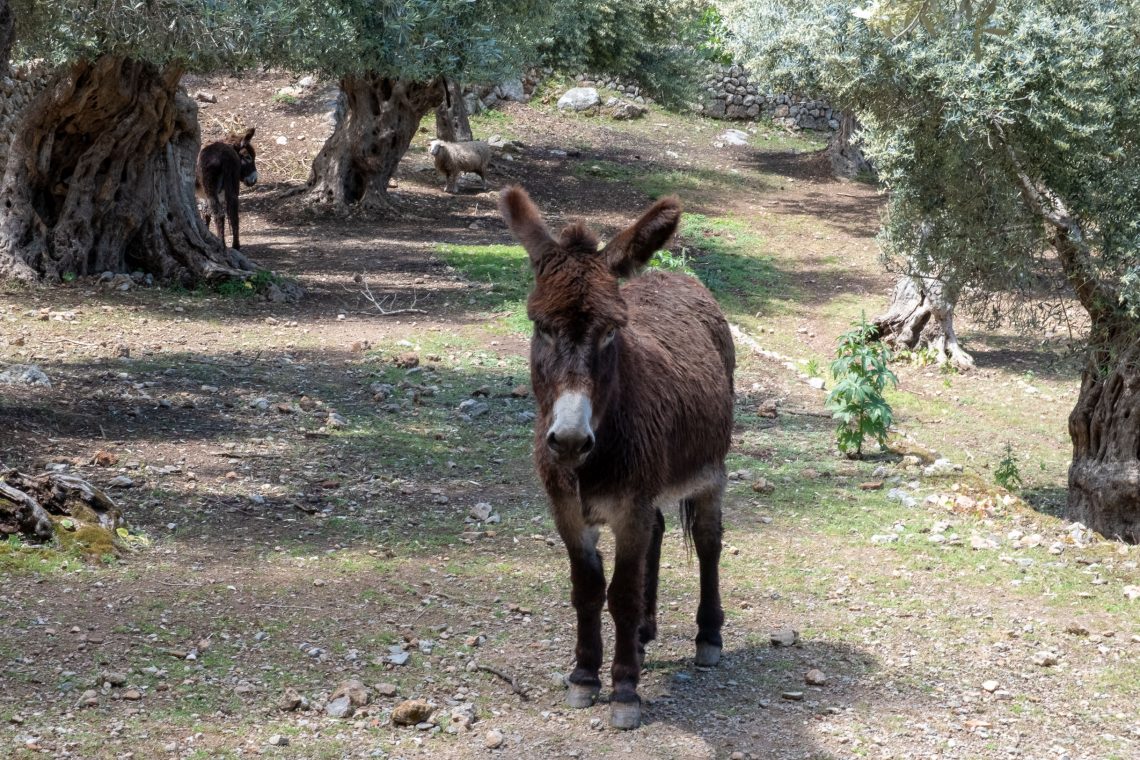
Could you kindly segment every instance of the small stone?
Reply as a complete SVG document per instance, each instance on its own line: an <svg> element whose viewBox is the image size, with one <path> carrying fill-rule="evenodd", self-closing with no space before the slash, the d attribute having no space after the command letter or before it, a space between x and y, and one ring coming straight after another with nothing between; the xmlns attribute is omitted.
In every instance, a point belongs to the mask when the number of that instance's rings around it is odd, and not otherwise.
<svg viewBox="0 0 1140 760"><path fill-rule="evenodd" d="M498 729L493 729L488 731L484 739L484 746L488 749L496 749L502 746L505 740L503 735Z"/></svg>
<svg viewBox="0 0 1140 760"><path fill-rule="evenodd" d="M1134 585L1126 585L1122 590L1126 598L1130 601L1135 601L1140 598L1140 586Z"/></svg>
<svg viewBox="0 0 1140 760"><path fill-rule="evenodd" d="M800 691L785 691L781 693L781 697L786 700L793 701L802 701L804 697L804 692Z"/></svg>
<svg viewBox="0 0 1140 760"><path fill-rule="evenodd" d="M823 686L827 684L828 679L825 673L818 669L810 669L805 674L804 679L806 684L810 686Z"/></svg>
<svg viewBox="0 0 1140 760"><path fill-rule="evenodd" d="M752 490L757 493L764 494L770 494L774 492L775 486L770 481L762 477L754 481L751 486Z"/></svg>
<svg viewBox="0 0 1140 760"><path fill-rule="evenodd" d="M860 489L866 491L878 490L882 489L883 485L883 481L870 481L858 484Z"/></svg>
<svg viewBox="0 0 1140 760"><path fill-rule="evenodd" d="M995 692L1000 688L1000 684L998 681L991 679L985 681L981 684L981 688L985 691L991 693Z"/></svg>
<svg viewBox="0 0 1140 760"><path fill-rule="evenodd" d="M104 671L100 676L100 681L114 687L120 687L126 684L127 680L127 675L121 672L113 671Z"/></svg>
<svg viewBox="0 0 1140 760"><path fill-rule="evenodd" d="M268 744L272 746L289 746L289 740L287 737L277 734L270 736Z"/></svg>
<svg viewBox="0 0 1140 760"><path fill-rule="evenodd" d="M375 686L374 689L379 696L387 698L391 698L396 696L398 692L396 685L389 683L380 683Z"/></svg>
<svg viewBox="0 0 1140 760"><path fill-rule="evenodd" d="M330 717L339 719L351 717L354 713L355 709L350 698L346 694L330 700L326 705L325 710L326 714Z"/></svg>
<svg viewBox="0 0 1140 760"><path fill-rule="evenodd" d="M109 486L119 488L132 488L135 482L129 477L125 475L119 475L109 481Z"/></svg>
<svg viewBox="0 0 1140 760"><path fill-rule="evenodd" d="M397 705L393 711L391 719L393 724L399 726L413 726L428 719L433 711L433 707L424 700L418 699L414 700L407 700Z"/></svg>
<svg viewBox="0 0 1140 760"><path fill-rule="evenodd" d="M138 690L134 689L129 689L122 693L122 699L133 701L137 701L142 699L142 694Z"/></svg>
<svg viewBox="0 0 1140 760"><path fill-rule="evenodd" d="M468 511L471 518L477 521L485 521L491 516L493 509L490 503L481 502L476 504Z"/></svg>
<svg viewBox="0 0 1140 760"><path fill-rule="evenodd" d="M98 692L94 690L87 690L82 694L77 703L77 707L92 707L98 705Z"/></svg>
<svg viewBox="0 0 1140 760"><path fill-rule="evenodd" d="M799 632L794 629L788 628L782 628L771 631L770 636L771 645L775 647L786 647L796 645L799 641Z"/></svg>
<svg viewBox="0 0 1140 760"><path fill-rule="evenodd" d="M1089 636L1089 630L1085 626L1078 622L1072 622L1065 628L1065 632L1077 636Z"/></svg>
<svg viewBox="0 0 1140 760"><path fill-rule="evenodd" d="M277 702L278 709L288 712L294 711L302 707L305 701L303 696L293 688L287 688Z"/></svg>
<svg viewBox="0 0 1140 760"><path fill-rule="evenodd" d="M1041 650L1034 654L1032 661L1034 664L1042 667L1050 667L1059 663L1059 656L1054 652L1046 650Z"/></svg>

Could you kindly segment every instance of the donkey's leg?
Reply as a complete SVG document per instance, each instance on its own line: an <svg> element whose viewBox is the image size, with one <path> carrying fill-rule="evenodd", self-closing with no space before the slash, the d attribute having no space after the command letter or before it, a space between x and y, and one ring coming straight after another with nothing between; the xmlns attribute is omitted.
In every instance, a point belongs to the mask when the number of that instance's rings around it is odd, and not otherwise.
<svg viewBox="0 0 1140 760"><path fill-rule="evenodd" d="M207 200L207 209L206 222L208 227L212 216L214 222L216 235L223 245L225 245L224 231L225 219L221 198L216 194L211 194Z"/></svg>
<svg viewBox="0 0 1140 760"><path fill-rule="evenodd" d="M236 250L240 250L238 212L238 182L236 177L231 184L229 182L225 192L226 210L232 231L233 244L232 247Z"/></svg>
<svg viewBox="0 0 1140 760"><path fill-rule="evenodd" d="M572 589L571 600L577 614L576 667L568 677L569 687L566 701L571 708L583 708L591 706L598 696L601 686L599 675L603 651L601 631L601 611L605 601L605 582L602 559L596 548L598 529L592 526L573 535L562 535L569 553Z"/></svg>
<svg viewBox="0 0 1140 760"><path fill-rule="evenodd" d="M656 617L660 559L662 542L665 526L665 520L661 511L657 508L649 547L645 562L644 602L643 617L639 630L639 663L643 668L645 656L645 645L657 637L657 622Z"/></svg>
<svg viewBox="0 0 1140 760"><path fill-rule="evenodd" d="M700 600L696 618L698 628L695 663L700 666L712 666L719 663L723 644L721 633L724 617L719 588L719 563L722 541L722 500L725 484L723 474L708 490L691 496L692 522L692 537L698 556L700 572Z"/></svg>
<svg viewBox="0 0 1140 760"><path fill-rule="evenodd" d="M615 629L615 648L612 669L613 692L611 699L611 724L618 729L632 729L640 726L640 698L636 692L640 677L639 636L645 604L646 561L656 524L653 507L647 504L646 509L632 503L618 507L625 515L612 523L615 539L615 565L608 593L608 603Z"/></svg>

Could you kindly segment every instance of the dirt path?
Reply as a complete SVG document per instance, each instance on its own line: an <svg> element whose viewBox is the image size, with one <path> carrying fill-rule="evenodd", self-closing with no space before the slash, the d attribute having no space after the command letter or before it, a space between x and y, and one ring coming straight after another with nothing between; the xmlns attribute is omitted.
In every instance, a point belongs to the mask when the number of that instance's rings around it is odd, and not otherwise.
<svg viewBox="0 0 1140 760"><path fill-rule="evenodd" d="M868 186L829 181L809 143L760 129L751 148L716 147L719 124L657 113L629 126L555 115L540 103L476 121L484 137L494 131L525 146L514 160L498 159L492 185L523 181L556 223L579 214L611 234L659 191L677 191L698 220L680 241L699 258L723 243L719 274L738 318L763 346L789 356L775 361L742 350L723 573L727 615L725 662L713 671L692 666L696 577L671 513L662 570L662 626L645 673L646 726L628 734L609 729L607 705L577 712L564 707L560 677L571 668L573 626L563 552L531 470L525 334L519 331L517 263L496 215L493 193L442 194L422 151L426 133L400 170L396 218L325 219L277 197L327 130L320 88L292 103L273 99L285 80L271 76L249 83L205 80L220 99L202 112L207 129L258 122L263 183L243 198L243 235L250 257L301 282L311 294L298 305L279 305L212 293L109 292L89 283L0 293L0 361L38 364L52 378L52 389L0 388L0 447L5 465L27 470L62 464L105 486L121 474L134 486L110 490L146 544L125 557L87 560L12 546L0 553L0 654L6 662L0 700L0 748L12 757L418 757L849 758L1123 758L1140 756L1140 623L1126 590L1139 584L1136 550L1092 537L996 492L979 461L1000 444L991 430L1025 423L1025 405L992 409L974 400L1016 392L1063 402L1074 390L1072 374L1047 345L1021 354L1033 378L984 348L976 376L923 379L929 368L905 369L901 426L968 467L924 476L929 458L838 459L819 391L805 383L807 359L825 359L848 320L884 299L891 281L875 268L877 196ZM349 718L329 718L324 707L338 685L351 677L364 682L372 701ZM1055 451L1063 413L1034 408L1024 447ZM420 727L392 727L392 709L416 697L438 708ZM800 631L798 646L775 648L768 634L784 625ZM1038 486L1055 485L1063 453L1043 461ZM932 424L972 405L983 424ZM363 285L389 309L420 308L427 313L380 316ZM1001 334L986 339L996 352L1024 350ZM112 468L90 464L98 449L115 454ZM299 710L280 709L289 689L305 702ZM516 678L523 697L482 665ZM822 687L804 684L810 668L826 674Z"/></svg>

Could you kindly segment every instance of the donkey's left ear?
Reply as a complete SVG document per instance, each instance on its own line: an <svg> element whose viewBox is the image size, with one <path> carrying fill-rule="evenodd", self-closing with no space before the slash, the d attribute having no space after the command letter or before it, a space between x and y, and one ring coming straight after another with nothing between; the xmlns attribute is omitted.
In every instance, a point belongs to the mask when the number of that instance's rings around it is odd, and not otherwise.
<svg viewBox="0 0 1140 760"><path fill-rule="evenodd" d="M255 132L255 128L251 126L243 136L243 143L249 143L254 136Z"/></svg>
<svg viewBox="0 0 1140 760"><path fill-rule="evenodd" d="M681 215L681 206L677 197L671 196L658 201L633 224L620 233L603 248L602 252L614 274L620 277L628 277L647 263L653 254L664 246L676 231Z"/></svg>

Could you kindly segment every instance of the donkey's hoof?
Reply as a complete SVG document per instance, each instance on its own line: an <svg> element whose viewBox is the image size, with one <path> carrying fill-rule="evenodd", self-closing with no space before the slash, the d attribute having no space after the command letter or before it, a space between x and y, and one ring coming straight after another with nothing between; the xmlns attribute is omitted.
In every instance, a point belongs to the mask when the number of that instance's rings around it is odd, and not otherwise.
<svg viewBox="0 0 1140 760"><path fill-rule="evenodd" d="M640 717L641 707L639 702L611 702L611 724L614 728L622 730L628 730L637 729L640 725Z"/></svg>
<svg viewBox="0 0 1140 760"><path fill-rule="evenodd" d="M696 666L709 667L718 665L721 658L721 647L716 645L704 642L698 642L696 651L695 662Z"/></svg>
<svg viewBox="0 0 1140 760"><path fill-rule="evenodd" d="M594 705L599 694L600 690L600 686L594 686L581 684L569 683L566 701L568 706L577 709L588 708Z"/></svg>

